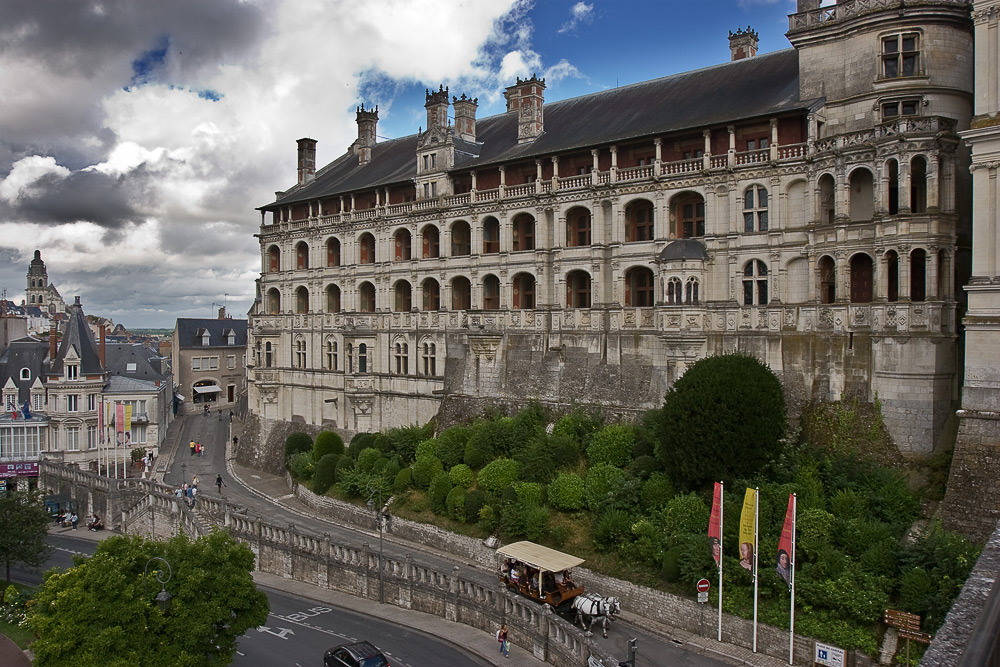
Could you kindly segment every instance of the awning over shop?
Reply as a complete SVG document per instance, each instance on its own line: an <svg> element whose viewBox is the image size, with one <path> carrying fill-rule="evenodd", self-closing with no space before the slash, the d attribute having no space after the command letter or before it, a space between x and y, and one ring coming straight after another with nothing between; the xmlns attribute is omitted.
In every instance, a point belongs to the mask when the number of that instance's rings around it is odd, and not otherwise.
<svg viewBox="0 0 1000 667"><path fill-rule="evenodd" d="M211 384L213 385L197 386L193 388L196 394L219 393L223 390L217 385Z"/></svg>

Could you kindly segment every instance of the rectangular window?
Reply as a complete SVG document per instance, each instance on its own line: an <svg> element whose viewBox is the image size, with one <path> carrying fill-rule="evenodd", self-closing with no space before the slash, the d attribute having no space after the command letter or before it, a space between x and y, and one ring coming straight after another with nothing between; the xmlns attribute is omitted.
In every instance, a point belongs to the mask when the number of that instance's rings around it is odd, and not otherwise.
<svg viewBox="0 0 1000 667"><path fill-rule="evenodd" d="M126 372L130 372L133 373L136 371L137 365L135 362L128 362L126 365Z"/></svg>
<svg viewBox="0 0 1000 667"><path fill-rule="evenodd" d="M430 170L429 169L429 156L424 154L423 159L423 167L424 171Z"/></svg>
<svg viewBox="0 0 1000 667"><path fill-rule="evenodd" d="M236 355L231 355L227 357L227 369L231 370L236 368Z"/></svg>
<svg viewBox="0 0 1000 667"><path fill-rule="evenodd" d="M429 185L431 185L431 197L436 197L437 193L436 182L433 182Z"/></svg>
<svg viewBox="0 0 1000 667"><path fill-rule="evenodd" d="M192 371L203 370L217 370L219 366L219 357L215 356L211 357L192 357L191 363L192 363Z"/></svg>
<svg viewBox="0 0 1000 667"><path fill-rule="evenodd" d="M92 411L97 409L98 401L98 394L88 394L88 399L87 410Z"/></svg>
<svg viewBox="0 0 1000 667"><path fill-rule="evenodd" d="M44 394L35 394L33 397L33 410L39 412L44 410Z"/></svg>
<svg viewBox="0 0 1000 667"><path fill-rule="evenodd" d="M96 449L98 445L97 428L96 426L89 426L87 432L87 448L90 450Z"/></svg>
<svg viewBox="0 0 1000 667"><path fill-rule="evenodd" d="M80 429L77 427L70 427L66 429L66 449L69 451L79 451L80 447Z"/></svg>
<svg viewBox="0 0 1000 667"><path fill-rule="evenodd" d="M907 77L918 75L918 36L914 33L908 33L882 38L882 77L887 78Z"/></svg>
<svg viewBox="0 0 1000 667"><path fill-rule="evenodd" d="M430 184L425 182L424 187L424 198L429 198L430 196Z"/></svg>
<svg viewBox="0 0 1000 667"><path fill-rule="evenodd" d="M79 371L79 366L75 365L68 365L66 368L66 380L74 380L78 379Z"/></svg>
<svg viewBox="0 0 1000 667"><path fill-rule="evenodd" d="M75 395L67 395L67 412L77 412L79 408L79 396Z"/></svg>
<svg viewBox="0 0 1000 667"><path fill-rule="evenodd" d="M142 424L138 424L132 423L132 442L136 444L145 444L147 441L147 426Z"/></svg>
<svg viewBox="0 0 1000 667"><path fill-rule="evenodd" d="M5 396L5 412L13 412L17 410L17 397L15 393L10 393Z"/></svg>

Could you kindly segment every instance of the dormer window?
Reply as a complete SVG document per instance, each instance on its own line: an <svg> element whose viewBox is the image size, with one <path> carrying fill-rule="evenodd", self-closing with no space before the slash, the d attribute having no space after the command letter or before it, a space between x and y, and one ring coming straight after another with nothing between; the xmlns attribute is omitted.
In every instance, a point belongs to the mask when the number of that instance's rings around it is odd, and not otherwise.
<svg viewBox="0 0 1000 667"><path fill-rule="evenodd" d="M31 373L29 368L22 368L20 371L20 380L27 381L31 379Z"/></svg>
<svg viewBox="0 0 1000 667"><path fill-rule="evenodd" d="M234 330L229 330L227 334L227 345L231 346L236 344L236 336Z"/></svg>
<svg viewBox="0 0 1000 667"><path fill-rule="evenodd" d="M210 346L210 335L207 330L203 330L201 337L201 346Z"/></svg>
<svg viewBox="0 0 1000 667"><path fill-rule="evenodd" d="M126 372L131 373L132 373L136 372L137 364L134 362L128 362L126 365Z"/></svg>
<svg viewBox="0 0 1000 667"><path fill-rule="evenodd" d="M67 380L77 380L79 376L79 366L75 364L66 366L66 374L65 376Z"/></svg>

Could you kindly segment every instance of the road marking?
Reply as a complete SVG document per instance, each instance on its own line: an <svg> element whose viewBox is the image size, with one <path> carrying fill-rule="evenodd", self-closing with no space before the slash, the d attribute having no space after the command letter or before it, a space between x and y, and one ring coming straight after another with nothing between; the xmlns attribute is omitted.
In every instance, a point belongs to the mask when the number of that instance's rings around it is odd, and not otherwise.
<svg viewBox="0 0 1000 667"><path fill-rule="evenodd" d="M258 632L266 632L270 634L274 635L282 639L287 639L287 635L290 634L294 635L295 633L291 629L285 628L278 628L277 631L273 630L266 626L259 626L257 629Z"/></svg>

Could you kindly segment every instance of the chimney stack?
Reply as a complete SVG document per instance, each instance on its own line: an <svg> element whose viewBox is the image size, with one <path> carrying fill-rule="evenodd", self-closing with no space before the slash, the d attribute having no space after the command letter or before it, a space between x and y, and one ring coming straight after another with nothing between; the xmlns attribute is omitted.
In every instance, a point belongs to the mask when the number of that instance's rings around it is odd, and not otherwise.
<svg viewBox="0 0 1000 667"><path fill-rule="evenodd" d="M356 119L358 127L358 137L352 146L352 150L359 159L359 164L365 164L371 161L371 153L372 149L376 143L376 129L378 118L378 106L366 111L362 105L357 108L357 114Z"/></svg>
<svg viewBox="0 0 1000 667"><path fill-rule="evenodd" d="M731 53L731 61L736 61L755 56L757 52L759 40L758 33L748 26L745 32L741 28L735 32L729 31L729 38ZM801 7L802 0L799 3Z"/></svg>
<svg viewBox="0 0 1000 667"><path fill-rule="evenodd" d="M50 362L55 359L58 350L57 341L57 324L55 320L53 320L50 325L49 346L49 354Z"/></svg>
<svg viewBox="0 0 1000 667"><path fill-rule="evenodd" d="M539 79L533 74L531 78L522 81L518 76L515 85L508 87L504 94L507 101L507 112L516 111L518 115L518 143L526 143L534 140L543 133L544 128L543 119L543 93L545 86L545 79Z"/></svg>
<svg viewBox="0 0 1000 667"><path fill-rule="evenodd" d="M302 138L297 141L298 150L297 157L297 168L298 184L303 185L313 180L315 176L316 150L317 141L309 138Z"/></svg>
<svg viewBox="0 0 1000 667"><path fill-rule="evenodd" d="M459 98L453 98L453 102L455 121L455 127L457 135L462 139L471 142L476 142L476 112L478 104L478 98L468 98L464 94Z"/></svg>
<svg viewBox="0 0 1000 667"><path fill-rule="evenodd" d="M448 89L441 85L438 92L431 92L425 88L425 107L427 115L427 131L437 128L442 130L447 127L448 105Z"/></svg>

